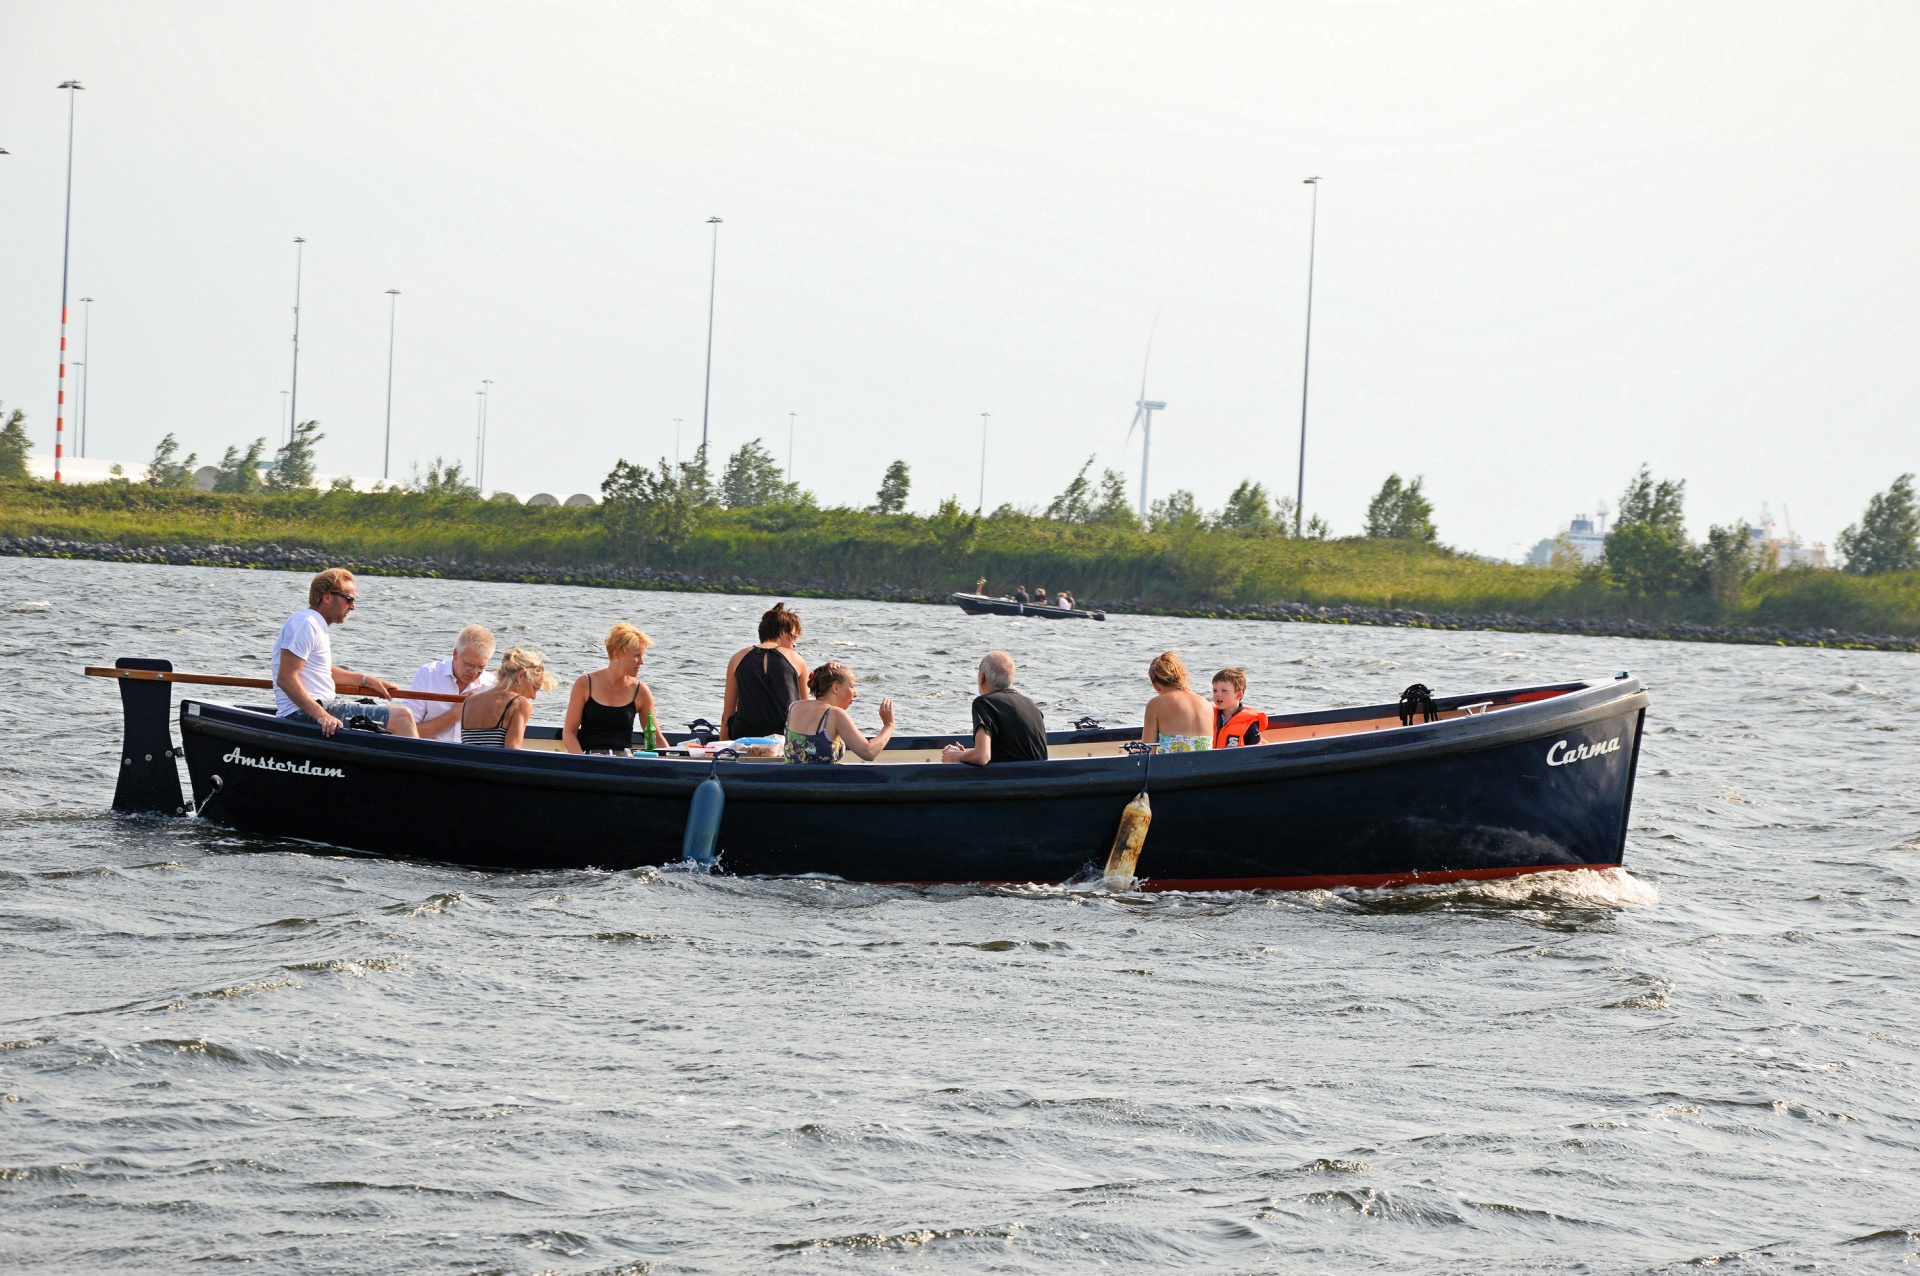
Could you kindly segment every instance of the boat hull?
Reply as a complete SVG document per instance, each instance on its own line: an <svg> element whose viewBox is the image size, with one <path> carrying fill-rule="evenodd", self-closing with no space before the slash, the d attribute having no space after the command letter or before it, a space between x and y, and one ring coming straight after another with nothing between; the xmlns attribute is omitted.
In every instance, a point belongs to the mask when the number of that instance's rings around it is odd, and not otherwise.
<svg viewBox="0 0 1920 1276"><path fill-rule="evenodd" d="M967 615L993 615L1050 619L1087 619L1106 621L1106 614L1102 612L1017 602L1011 599L990 597L982 595L956 593L950 596Z"/></svg>
<svg viewBox="0 0 1920 1276"><path fill-rule="evenodd" d="M333 737L250 710L189 700L179 716L195 802L204 819L250 834L308 841L371 854L506 870L630 869L678 860L692 791L713 769L727 792L718 845L720 870L741 875L817 874L874 883L1064 883L1102 867L1123 806L1146 784L1154 814L1138 870L1146 890L1234 890L1386 885L1617 865L1621 863L1646 696L1630 679L1450 721L1193 755L1086 757L978 768L921 764L802 767L746 762L698 763L491 750L342 731Z"/></svg>

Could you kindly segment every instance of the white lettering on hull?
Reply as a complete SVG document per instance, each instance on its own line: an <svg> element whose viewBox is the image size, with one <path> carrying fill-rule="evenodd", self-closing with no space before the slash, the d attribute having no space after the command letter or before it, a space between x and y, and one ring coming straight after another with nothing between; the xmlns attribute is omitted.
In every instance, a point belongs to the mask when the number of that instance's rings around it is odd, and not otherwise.
<svg viewBox="0 0 1920 1276"><path fill-rule="evenodd" d="M1595 744L1581 744L1573 749L1568 749L1568 740L1560 740L1549 749L1546 760L1549 766L1561 766L1617 752L1621 745L1621 739L1617 737L1610 740Z"/></svg>
<svg viewBox="0 0 1920 1276"><path fill-rule="evenodd" d="M223 762L232 763L249 768L326 778L344 778L344 773L340 768L315 766L309 762L295 763L270 757L252 757L245 754L237 747L221 758Z"/></svg>

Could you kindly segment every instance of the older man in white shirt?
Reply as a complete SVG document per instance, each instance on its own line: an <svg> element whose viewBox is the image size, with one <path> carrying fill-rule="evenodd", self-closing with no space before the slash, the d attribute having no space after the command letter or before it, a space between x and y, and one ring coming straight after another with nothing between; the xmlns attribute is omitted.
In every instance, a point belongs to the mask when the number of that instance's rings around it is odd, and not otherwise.
<svg viewBox="0 0 1920 1276"><path fill-rule="evenodd" d="M487 668L495 647L495 636L483 626L469 625L458 634L451 659L422 665L414 677L408 690L469 695L494 687L496 678ZM462 704L406 700L401 702L411 706L422 736L460 744Z"/></svg>

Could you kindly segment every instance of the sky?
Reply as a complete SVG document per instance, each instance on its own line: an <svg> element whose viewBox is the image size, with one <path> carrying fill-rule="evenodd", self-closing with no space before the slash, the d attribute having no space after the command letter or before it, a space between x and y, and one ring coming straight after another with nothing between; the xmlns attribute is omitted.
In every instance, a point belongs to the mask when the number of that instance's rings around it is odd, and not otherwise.
<svg viewBox="0 0 1920 1276"><path fill-rule="evenodd" d="M1154 421L1150 495L1186 487L1213 508L1245 477L1284 493L1296 488L1313 175L1318 177L1305 508L1352 535L1386 475L1423 476L1444 542L1508 558L1618 495L1640 465L1685 482L1690 530L1770 512L1807 539L1828 541L1901 471L1920 470L1920 6L1909 3L881 3L195 3L0 2L0 402L26 409L37 450L52 452L69 78L77 78L70 281L77 358L83 295L91 304L89 455L143 462L166 431L206 459L279 429L291 371L295 236L304 236L298 414L321 422L320 469L377 477L383 468L390 289L396 289L391 473L445 458L472 464L478 388L490 388L487 487L592 493L616 460L692 453L705 415L716 456L759 437L824 503L871 503L889 460L910 464L915 510L960 498L985 505L1043 506L1090 456L1140 482L1140 436L1127 437L1151 329L1147 395L1169 405ZM719 225L710 406L704 380L714 215Z"/></svg>

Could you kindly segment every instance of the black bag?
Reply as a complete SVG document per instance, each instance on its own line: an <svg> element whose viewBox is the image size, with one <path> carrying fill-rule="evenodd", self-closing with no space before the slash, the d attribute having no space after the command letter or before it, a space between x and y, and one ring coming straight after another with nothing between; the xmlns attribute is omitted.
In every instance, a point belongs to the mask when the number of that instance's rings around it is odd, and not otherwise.
<svg viewBox="0 0 1920 1276"><path fill-rule="evenodd" d="M1439 713L1431 691L1425 684L1415 683L1406 688L1400 697L1399 716L1403 725L1412 725L1416 715L1424 722L1438 721Z"/></svg>

